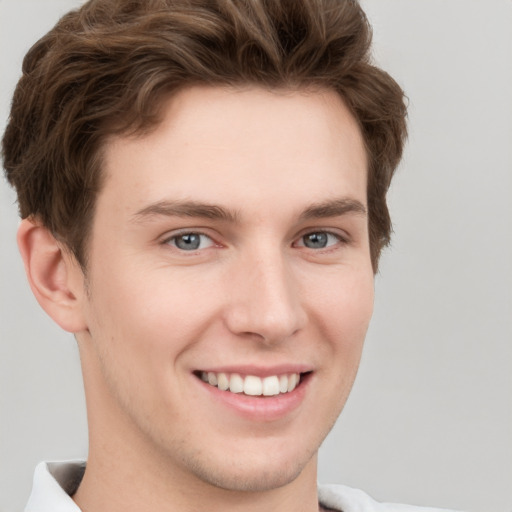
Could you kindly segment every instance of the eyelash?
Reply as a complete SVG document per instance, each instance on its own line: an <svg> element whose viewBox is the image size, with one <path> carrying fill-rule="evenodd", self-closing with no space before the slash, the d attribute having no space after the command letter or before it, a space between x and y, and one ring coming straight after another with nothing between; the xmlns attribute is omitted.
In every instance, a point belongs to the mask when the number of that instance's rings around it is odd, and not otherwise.
<svg viewBox="0 0 512 512"><path fill-rule="evenodd" d="M338 245L346 245L350 242L346 237L332 231L318 229L316 230L306 232L300 235L293 244L294 247L304 247L305 249L309 249L315 252L326 251L334 251ZM172 235L166 238L162 241L162 245L170 245L181 253L189 253L193 254L213 246L220 247L211 236L198 230L193 230L189 231L183 231ZM189 251L178 246L176 242L180 237L193 236L205 237L209 239L211 243L205 248L197 248ZM324 247L316 248L307 247L304 242L305 238L313 235L325 235L333 237L337 240L337 242Z"/></svg>

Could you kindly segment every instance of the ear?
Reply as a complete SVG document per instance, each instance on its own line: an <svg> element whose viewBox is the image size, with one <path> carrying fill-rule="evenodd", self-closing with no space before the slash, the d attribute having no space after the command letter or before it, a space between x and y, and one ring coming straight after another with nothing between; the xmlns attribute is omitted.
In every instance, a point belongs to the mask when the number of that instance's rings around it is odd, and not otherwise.
<svg viewBox="0 0 512 512"><path fill-rule="evenodd" d="M23 219L20 225L17 237L18 245L24 264L26 273L31 289L40 305L53 320L66 331L76 333L87 328L85 322L82 308L86 295L84 286L85 282L83 272L75 258L57 241L47 228L34 219Z"/></svg>

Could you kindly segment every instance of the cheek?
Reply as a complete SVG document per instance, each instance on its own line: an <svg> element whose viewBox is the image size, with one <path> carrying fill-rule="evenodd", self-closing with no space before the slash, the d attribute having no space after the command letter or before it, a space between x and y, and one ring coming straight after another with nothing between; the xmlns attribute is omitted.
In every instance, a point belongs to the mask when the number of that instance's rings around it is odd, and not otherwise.
<svg viewBox="0 0 512 512"><path fill-rule="evenodd" d="M355 275L353 280L348 279L338 285L337 293L332 293L333 297L330 303L331 316L333 320L330 326L329 334L331 342L329 346L330 354L334 365L329 369L332 373L329 379L331 383L335 383L332 388L338 404L336 418L347 399L357 374L361 357L364 342L373 311L374 295L373 271Z"/></svg>
<svg viewBox="0 0 512 512"><path fill-rule="evenodd" d="M323 331L322 336L329 341L328 346L333 355L340 355L347 364L354 364L354 360L358 361L369 324L373 312L374 294L374 285L372 270L362 269L358 271L345 272L341 271L330 277L321 289L317 288L317 294L311 298L312 306L317 323Z"/></svg>
<svg viewBox="0 0 512 512"><path fill-rule="evenodd" d="M132 269L124 273L121 263L116 269L103 268L95 277L91 287L91 327L104 338L102 342L112 345L122 345L123 349L118 352L129 357L128 347L132 352L142 352L145 358L153 357L157 359L166 353L175 354L199 336L214 313L215 306L221 303L220 298L215 295L215 288L209 286L204 290L205 280L186 272L173 273L168 269ZM125 278L130 274L130 279Z"/></svg>

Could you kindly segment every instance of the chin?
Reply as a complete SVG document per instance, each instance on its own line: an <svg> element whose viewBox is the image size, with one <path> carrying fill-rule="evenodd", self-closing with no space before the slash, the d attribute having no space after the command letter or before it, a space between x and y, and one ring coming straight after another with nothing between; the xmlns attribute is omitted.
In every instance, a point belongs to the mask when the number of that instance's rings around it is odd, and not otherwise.
<svg viewBox="0 0 512 512"><path fill-rule="evenodd" d="M272 457L268 453L260 454L256 457L252 457L248 454L244 457L224 457L222 464L209 464L203 460L188 460L188 471L201 481L218 488L235 492L262 492L280 488L294 481L305 471L311 469L316 475L316 458L314 450L309 453L299 453L296 449L294 453L290 453L288 457Z"/></svg>
<svg viewBox="0 0 512 512"><path fill-rule="evenodd" d="M203 481L218 488L235 492L265 492L285 486L297 479L304 469L303 465L283 468L266 464L266 468L248 467L241 467L231 468L214 472L205 468L196 468L196 475Z"/></svg>

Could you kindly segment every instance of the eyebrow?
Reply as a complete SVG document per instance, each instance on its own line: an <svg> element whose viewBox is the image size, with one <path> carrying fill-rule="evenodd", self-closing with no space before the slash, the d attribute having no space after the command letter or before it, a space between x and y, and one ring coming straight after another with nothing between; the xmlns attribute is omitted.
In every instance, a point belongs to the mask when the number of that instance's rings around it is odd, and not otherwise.
<svg viewBox="0 0 512 512"><path fill-rule="evenodd" d="M300 214L300 220L307 220L332 217L336 217L348 214L354 214L362 216L367 216L367 208L358 200L350 198L341 198L313 204Z"/></svg>
<svg viewBox="0 0 512 512"><path fill-rule="evenodd" d="M141 221L148 217L161 216L193 217L200 218L205 218L215 220L221 220L235 223L239 217L237 212L229 210L221 206L193 201L182 201L164 200L149 205L136 212L133 217L137 221Z"/></svg>
<svg viewBox="0 0 512 512"><path fill-rule="evenodd" d="M221 220L233 223L237 222L240 216L237 211L227 209L222 206L194 201L163 200L152 204L141 209L135 213L133 217L135 221L143 221L147 218L158 216L168 216L203 218L215 220ZM364 205L360 201L349 198L341 198L339 199L329 200L311 205L304 210L299 217L300 221L340 216L348 214L355 214L363 216L367 216L367 211Z"/></svg>

